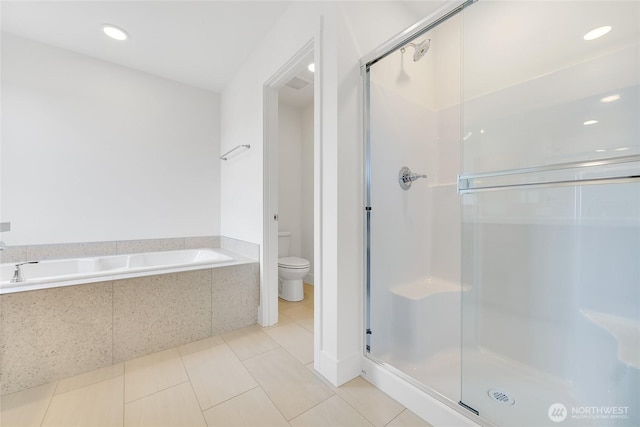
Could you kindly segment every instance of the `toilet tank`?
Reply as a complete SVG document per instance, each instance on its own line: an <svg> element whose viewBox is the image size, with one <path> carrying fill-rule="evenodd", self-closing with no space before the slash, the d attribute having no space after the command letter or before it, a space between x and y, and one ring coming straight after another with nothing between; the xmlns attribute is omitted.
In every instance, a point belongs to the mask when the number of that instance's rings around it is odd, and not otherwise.
<svg viewBox="0 0 640 427"><path fill-rule="evenodd" d="M282 231L284 232L278 232L278 258L288 257L289 253L291 237L291 232Z"/></svg>

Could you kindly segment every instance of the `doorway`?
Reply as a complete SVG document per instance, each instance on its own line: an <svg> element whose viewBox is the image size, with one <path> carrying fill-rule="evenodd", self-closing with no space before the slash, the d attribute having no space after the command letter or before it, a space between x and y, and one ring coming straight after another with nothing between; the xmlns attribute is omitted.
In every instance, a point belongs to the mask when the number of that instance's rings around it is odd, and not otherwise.
<svg viewBox="0 0 640 427"><path fill-rule="evenodd" d="M320 264L321 256L320 233L321 228L320 201L320 126L319 67L310 69L311 64L317 64L319 58L316 40L311 40L264 85L264 231L262 289L259 323L265 327L279 323L281 313L287 309L291 311L290 315L299 314L298 323L313 335L313 361L319 348L320 307L321 273ZM283 232L289 233L289 256L309 260L309 270L304 277L304 299L298 303L279 298L281 291L278 269L278 235Z"/></svg>

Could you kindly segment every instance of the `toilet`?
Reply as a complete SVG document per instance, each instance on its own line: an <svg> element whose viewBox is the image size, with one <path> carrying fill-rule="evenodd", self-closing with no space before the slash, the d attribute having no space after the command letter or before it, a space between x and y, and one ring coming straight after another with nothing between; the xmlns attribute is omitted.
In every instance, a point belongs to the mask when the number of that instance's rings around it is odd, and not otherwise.
<svg viewBox="0 0 640 427"><path fill-rule="evenodd" d="M310 269L310 262L305 259L297 257L289 256L289 252L291 236L291 232L278 232L278 255L279 297L288 301L300 301L304 299L303 283L303 279Z"/></svg>

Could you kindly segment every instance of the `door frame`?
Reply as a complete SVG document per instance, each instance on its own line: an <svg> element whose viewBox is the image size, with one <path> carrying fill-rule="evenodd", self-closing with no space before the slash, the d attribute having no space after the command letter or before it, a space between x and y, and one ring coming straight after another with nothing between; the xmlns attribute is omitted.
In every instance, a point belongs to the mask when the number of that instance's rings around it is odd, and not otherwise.
<svg viewBox="0 0 640 427"><path fill-rule="evenodd" d="M321 32L318 32L274 74L263 84L263 134L264 138L263 161L263 234L262 256L263 262L262 283L260 301L261 305L258 318L259 323L263 326L270 326L278 323L278 272L277 268L278 250L278 91L292 78L302 65L306 66L305 59L313 54L315 66L314 79L314 158L313 162L314 192L314 233L314 358L317 362L321 347L322 311L321 297L322 283L322 169L322 100L321 95L322 83Z"/></svg>

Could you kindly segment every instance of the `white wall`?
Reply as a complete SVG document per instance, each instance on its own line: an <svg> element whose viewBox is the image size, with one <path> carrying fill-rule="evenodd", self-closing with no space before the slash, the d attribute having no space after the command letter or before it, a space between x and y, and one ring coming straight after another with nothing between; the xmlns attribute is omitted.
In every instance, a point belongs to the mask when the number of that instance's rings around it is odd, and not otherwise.
<svg viewBox="0 0 640 427"><path fill-rule="evenodd" d="M292 232L289 251L289 256L301 256L302 214L302 182L301 178L302 168L302 114L300 109L280 102L278 114L278 210L279 218L278 223L279 231L287 231Z"/></svg>
<svg viewBox="0 0 640 427"><path fill-rule="evenodd" d="M314 120L314 108L313 103L302 109L302 168L301 172L302 184L301 241L301 257L310 261L310 271L304 278L305 283L314 284L314 199L313 195L314 183L314 142L313 138Z"/></svg>
<svg viewBox="0 0 640 427"><path fill-rule="evenodd" d="M310 270L304 279L305 283L314 284L313 270L314 250L314 185L314 115L313 102L305 107L298 107L279 102L278 129L279 136L278 145L278 207L279 219L278 223L279 231L290 231L292 234L289 255L301 257L310 261Z"/></svg>
<svg viewBox="0 0 640 427"><path fill-rule="evenodd" d="M2 221L12 221L12 231L2 236L8 245L173 237L220 234L219 96L213 93L64 50L7 34L2 34Z"/></svg>
<svg viewBox="0 0 640 427"><path fill-rule="evenodd" d="M337 170L336 144L337 90L336 67L337 57L336 4L327 2L294 2L266 37L256 47L251 57L241 68L222 94L221 134L223 150L242 144L251 144L251 150L244 152L222 166L221 208L221 228L224 235L264 245L263 238L263 92L265 83L291 58L311 40L318 40L322 45L321 52L316 51L316 74L321 81L319 87L321 109L317 113L324 118L319 124L322 140L317 152L329 171ZM353 369L353 353L345 356L337 351L338 332L336 309L337 287L336 173L322 175L322 181L315 184L322 187L324 195L320 208L323 217L322 232L323 247L322 264L323 287L316 290L316 320L322 315L322 319L316 325L316 350L315 367L334 383L344 382L344 378L338 378L338 367L346 356L352 366L345 377L354 377L359 371L359 361ZM277 295L271 295L264 275L267 267L263 249L261 256L261 310L267 310L271 304L277 304ZM357 328L357 319L350 326Z"/></svg>

